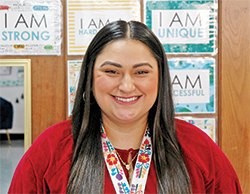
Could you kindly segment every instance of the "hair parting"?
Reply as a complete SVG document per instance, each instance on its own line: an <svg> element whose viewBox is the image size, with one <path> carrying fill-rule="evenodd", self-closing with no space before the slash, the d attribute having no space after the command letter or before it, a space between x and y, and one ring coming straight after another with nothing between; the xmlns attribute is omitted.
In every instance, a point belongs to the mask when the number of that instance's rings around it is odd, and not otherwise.
<svg viewBox="0 0 250 194"><path fill-rule="evenodd" d="M131 36L131 30L130 25L131 24L127 23L127 29L126 38L128 38L128 40Z"/></svg>

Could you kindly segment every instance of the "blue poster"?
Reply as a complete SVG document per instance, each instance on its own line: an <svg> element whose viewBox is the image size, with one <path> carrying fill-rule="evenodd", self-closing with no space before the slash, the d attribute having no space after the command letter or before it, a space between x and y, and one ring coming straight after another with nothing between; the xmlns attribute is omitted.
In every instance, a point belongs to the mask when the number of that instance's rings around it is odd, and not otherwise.
<svg viewBox="0 0 250 194"><path fill-rule="evenodd" d="M174 104L176 113L215 113L215 58L170 58L169 63L170 73L173 91Z"/></svg>
<svg viewBox="0 0 250 194"><path fill-rule="evenodd" d="M144 21L147 26L153 31L162 43L166 53L179 54L194 54L198 53L207 54L214 54L216 51L216 40L217 12L217 8L218 4L214 2L217 0L205 0L201 1L197 0L193 1L162 0L161 0L144 0Z"/></svg>

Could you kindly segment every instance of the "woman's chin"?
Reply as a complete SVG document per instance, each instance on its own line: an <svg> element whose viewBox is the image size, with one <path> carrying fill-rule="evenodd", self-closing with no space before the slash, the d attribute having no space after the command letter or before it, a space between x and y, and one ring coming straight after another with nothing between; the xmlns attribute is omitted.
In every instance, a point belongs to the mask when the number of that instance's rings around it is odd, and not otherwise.
<svg viewBox="0 0 250 194"><path fill-rule="evenodd" d="M117 115L117 119L122 122L130 122L131 120L131 122L135 120L136 119L134 114L120 114L122 115Z"/></svg>

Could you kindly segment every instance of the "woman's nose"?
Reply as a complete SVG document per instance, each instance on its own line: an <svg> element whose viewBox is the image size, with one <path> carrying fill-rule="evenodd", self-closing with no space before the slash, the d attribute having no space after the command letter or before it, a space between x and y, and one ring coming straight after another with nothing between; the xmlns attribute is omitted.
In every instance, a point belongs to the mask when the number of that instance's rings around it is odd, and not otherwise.
<svg viewBox="0 0 250 194"><path fill-rule="evenodd" d="M119 91L120 90L125 93L129 93L135 90L135 87L133 77L132 79L131 75L124 75L120 81L119 87Z"/></svg>

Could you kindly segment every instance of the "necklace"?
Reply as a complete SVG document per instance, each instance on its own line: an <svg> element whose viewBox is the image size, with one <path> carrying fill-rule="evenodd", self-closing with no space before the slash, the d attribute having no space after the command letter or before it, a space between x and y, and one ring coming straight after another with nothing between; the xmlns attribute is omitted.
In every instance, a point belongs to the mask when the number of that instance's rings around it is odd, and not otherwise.
<svg viewBox="0 0 250 194"><path fill-rule="evenodd" d="M134 158L127 164L122 160L118 152L115 150L116 153L118 157L122 163L126 168L128 171L129 171L132 165L132 163L135 159L137 157L138 153L134 156Z"/></svg>
<svg viewBox="0 0 250 194"><path fill-rule="evenodd" d="M129 175L129 180L126 179L125 173L122 167L122 160L119 160L119 157L113 146L109 140L101 122L102 142L103 154L108 171L117 194L128 194L137 193L144 194L146 184L152 156L152 146L151 142L150 133L148 129L146 129L142 141L139 151L134 170L130 167L129 173L131 172L131 176ZM135 160L136 156L131 160Z"/></svg>

